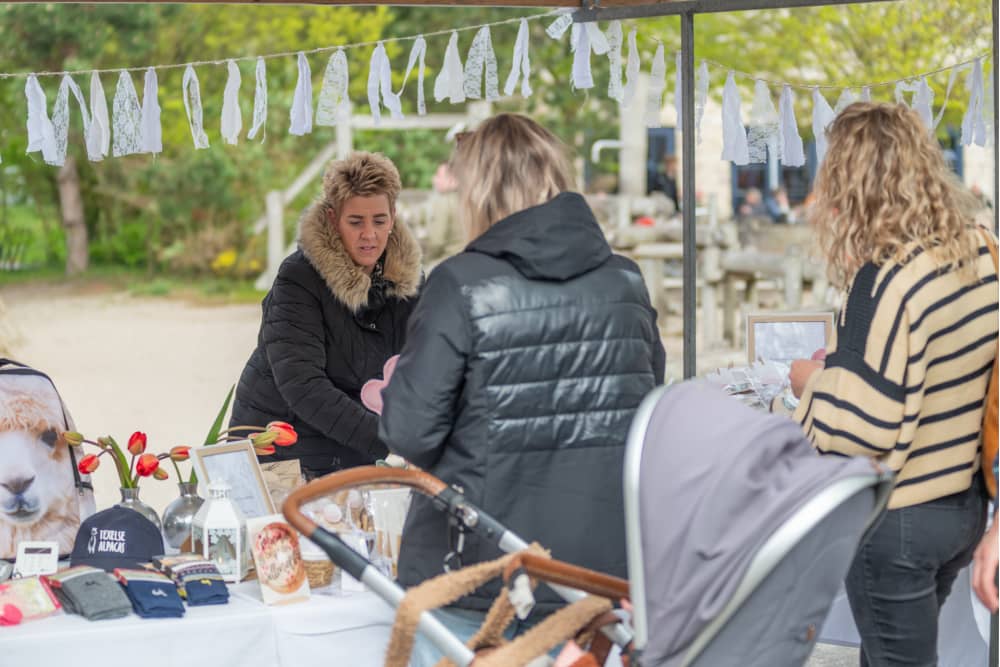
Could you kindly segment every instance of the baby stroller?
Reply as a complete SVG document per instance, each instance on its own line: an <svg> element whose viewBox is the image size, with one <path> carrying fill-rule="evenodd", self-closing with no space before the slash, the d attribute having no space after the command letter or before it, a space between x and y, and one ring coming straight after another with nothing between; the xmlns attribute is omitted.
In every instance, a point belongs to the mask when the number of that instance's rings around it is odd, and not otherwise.
<svg viewBox="0 0 1000 667"><path fill-rule="evenodd" d="M432 497L439 506L476 533L514 555L503 567L504 578L514 590L519 571L549 584L568 601L629 600L633 616L607 613L610 603L582 608L573 633L594 637L587 659L573 664L602 665L611 641L621 648L624 663L647 666L802 665L811 653L820 627L863 535L881 515L892 487L892 476L868 459L821 457L813 452L797 423L753 410L714 390L694 382L654 390L638 409L628 439L625 466L626 537L630 578L627 582L525 551L526 542L464 499L459 493L427 473L380 468L361 468L334 473L294 491L283 507L288 520L327 552L332 560L397 608L406 593L336 537L313 524L298 508L309 499L352 486L382 482L408 485ZM471 651L427 612L420 613L418 628L457 666L526 664L516 641L491 653Z"/></svg>

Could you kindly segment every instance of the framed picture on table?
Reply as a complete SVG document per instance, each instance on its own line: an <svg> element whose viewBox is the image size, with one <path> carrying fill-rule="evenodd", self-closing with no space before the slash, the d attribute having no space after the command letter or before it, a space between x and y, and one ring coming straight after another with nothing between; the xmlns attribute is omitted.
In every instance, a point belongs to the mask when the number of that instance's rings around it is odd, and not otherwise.
<svg viewBox="0 0 1000 667"><path fill-rule="evenodd" d="M275 509L252 444L249 439L230 443L191 448L191 453L195 463L203 497L208 498L208 485L217 481L225 481L231 488L230 497L247 519L275 514Z"/></svg>
<svg viewBox="0 0 1000 667"><path fill-rule="evenodd" d="M760 313L747 315L747 356L750 363L761 361L772 361L787 364L796 359L809 359L817 350L826 349L833 335L834 314L830 312L819 312L803 313Z"/></svg>

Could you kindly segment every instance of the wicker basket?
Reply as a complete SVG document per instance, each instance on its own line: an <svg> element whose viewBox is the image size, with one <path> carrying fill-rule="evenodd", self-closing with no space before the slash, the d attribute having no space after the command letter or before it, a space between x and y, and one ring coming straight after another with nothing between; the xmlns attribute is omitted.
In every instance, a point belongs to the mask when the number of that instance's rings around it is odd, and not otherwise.
<svg viewBox="0 0 1000 667"><path fill-rule="evenodd" d="M311 589L320 588L327 586L332 582L335 566L330 560L326 559L316 560L304 559L303 562L309 584Z"/></svg>

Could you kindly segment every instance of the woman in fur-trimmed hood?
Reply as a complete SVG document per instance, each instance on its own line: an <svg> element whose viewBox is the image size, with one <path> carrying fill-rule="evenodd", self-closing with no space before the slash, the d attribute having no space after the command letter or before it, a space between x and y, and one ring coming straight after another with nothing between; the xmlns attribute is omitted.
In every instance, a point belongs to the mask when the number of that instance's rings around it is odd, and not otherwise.
<svg viewBox="0 0 1000 667"><path fill-rule="evenodd" d="M277 419L292 424L300 436L294 447L277 447L273 456L262 457L262 462L298 459L307 477L373 462L388 452L377 436L378 417L363 406L359 397L363 383L382 374L383 363L402 349L408 320L421 280L419 245L405 224L395 218L395 202L401 186L398 171L391 161L379 154L357 152L330 164L324 177L323 195L306 210L299 224L299 248L282 263L273 285L265 299L258 343L241 376L234 401L231 425L262 425Z"/></svg>

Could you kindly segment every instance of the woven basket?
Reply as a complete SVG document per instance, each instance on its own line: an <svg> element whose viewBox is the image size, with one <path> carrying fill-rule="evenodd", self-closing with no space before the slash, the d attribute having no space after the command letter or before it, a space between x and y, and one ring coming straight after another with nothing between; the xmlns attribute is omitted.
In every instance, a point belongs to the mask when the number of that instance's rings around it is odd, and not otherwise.
<svg viewBox="0 0 1000 667"><path fill-rule="evenodd" d="M326 559L318 560L305 560L304 558L303 562L310 588L321 588L329 585L332 581L333 575L336 568L332 562Z"/></svg>

